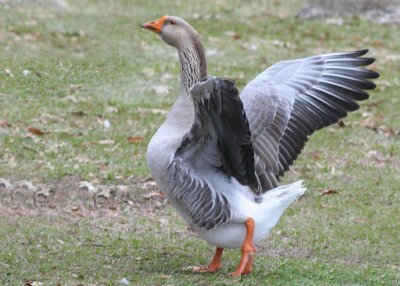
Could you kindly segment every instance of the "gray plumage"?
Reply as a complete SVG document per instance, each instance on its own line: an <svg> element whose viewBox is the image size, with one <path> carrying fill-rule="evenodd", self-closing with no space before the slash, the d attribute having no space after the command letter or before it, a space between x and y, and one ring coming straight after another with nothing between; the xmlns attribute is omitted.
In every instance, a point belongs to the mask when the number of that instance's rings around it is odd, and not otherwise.
<svg viewBox="0 0 400 286"><path fill-rule="evenodd" d="M252 147L250 130L243 106L233 81L227 79L213 78L206 78L191 89L190 94L194 103L194 122L189 132L184 136L181 144L175 153L172 164L169 168L171 181L171 193L176 205L187 213L194 224L210 229L227 222L230 218L229 204L225 195L214 191L207 180L194 175L191 171L196 169L196 173L215 173L228 178L231 176L235 178L242 184L251 186L256 192L259 187L254 170L254 153Z"/></svg>
<svg viewBox="0 0 400 286"><path fill-rule="evenodd" d="M166 120L149 143L147 158L150 171L160 187L189 224L198 229L211 230L228 223L243 222L252 211L251 203L264 205L264 200L271 197L264 195L277 187L280 178L301 152L309 136L317 130L334 123L359 107L356 101L368 99L368 94L364 91L376 87L369 79L380 76L375 72L362 67L373 63L373 58L362 57L368 50L340 53L333 53L295 60L283 61L272 66L259 75L246 86L240 96L232 80L210 77L201 81L207 74L207 67L202 43L199 34L181 18L168 16L159 34L165 42L177 48L181 64L181 84L180 93ZM293 200L305 191L300 182L279 188ZM272 215L274 219L280 216L282 209ZM259 217L260 221L268 220L268 214ZM243 211L237 206L241 202L246 205Z"/></svg>
<svg viewBox="0 0 400 286"><path fill-rule="evenodd" d="M326 54L297 60L283 61L274 65L259 75L246 86L241 95L245 111L249 121L255 155L255 169L261 183L261 189L263 193L277 186L279 177L287 171L303 148L308 136L317 130L337 122L339 118L345 117L349 111L357 110L360 106L354 101L367 99L368 95L364 90L375 89L375 84L368 80L380 76L375 72L359 66L370 65L375 59L361 57L369 50L359 50L354 52Z"/></svg>

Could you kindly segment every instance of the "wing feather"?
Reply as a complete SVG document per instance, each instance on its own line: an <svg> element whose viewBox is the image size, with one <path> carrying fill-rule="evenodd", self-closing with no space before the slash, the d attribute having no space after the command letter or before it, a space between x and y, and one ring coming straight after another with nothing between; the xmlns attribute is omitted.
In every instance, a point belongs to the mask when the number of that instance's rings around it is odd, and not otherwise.
<svg viewBox="0 0 400 286"><path fill-rule="evenodd" d="M251 141L251 135L249 125L243 105L233 81L227 79L215 78L208 78L193 86L190 92L194 103L195 116L193 125L175 154L175 158L181 158L186 165L196 166L197 170L201 169L206 170L213 168L217 171L219 170L223 172L228 176L234 177L241 183L249 186L255 191L259 189L259 185L254 168L254 153ZM269 151L270 143L266 140L267 145L265 149L267 157L275 155ZM257 119L260 123L263 120Z"/></svg>
<svg viewBox="0 0 400 286"><path fill-rule="evenodd" d="M317 130L335 123L349 112L357 110L359 106L356 101L364 100L370 97L365 90L375 89L375 84L370 80L380 76L377 72L364 68L374 62L374 58L363 57L369 50L359 50L351 52L326 54L297 60L282 61L272 66L259 75L246 86L241 95L243 103L249 122L255 156L255 171L261 182L261 194L277 186L277 178L283 175L300 153L311 134Z"/></svg>

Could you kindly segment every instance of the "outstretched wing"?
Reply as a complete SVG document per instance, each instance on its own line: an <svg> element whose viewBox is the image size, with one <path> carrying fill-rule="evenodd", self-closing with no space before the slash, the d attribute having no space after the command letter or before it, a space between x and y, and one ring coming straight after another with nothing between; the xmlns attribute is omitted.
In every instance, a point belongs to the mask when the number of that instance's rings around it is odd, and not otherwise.
<svg viewBox="0 0 400 286"><path fill-rule="evenodd" d="M193 125L191 129L184 138L181 145L176 151L175 158L179 159L183 164L190 165L191 169L200 171L206 171L214 168L223 172L229 176L233 176L242 184L250 186L255 192L259 187L254 168L254 154L252 146L250 129L243 106L242 102L234 85L234 82L228 79L214 78L208 78L198 83L191 89L190 93L194 103L195 116Z"/></svg>
<svg viewBox="0 0 400 286"><path fill-rule="evenodd" d="M368 94L364 90L375 89L375 84L368 80L380 76L375 72L362 67L373 63L374 58L362 58L369 50L359 50L354 52L326 54L297 60L283 61L272 66L259 75L244 88L241 96L250 127L255 157L255 172L261 184L262 193L277 186L278 180L295 160L307 141L308 136L317 130L337 122L339 118L345 117L349 111L353 111L359 108L356 100L364 100L368 98Z"/></svg>

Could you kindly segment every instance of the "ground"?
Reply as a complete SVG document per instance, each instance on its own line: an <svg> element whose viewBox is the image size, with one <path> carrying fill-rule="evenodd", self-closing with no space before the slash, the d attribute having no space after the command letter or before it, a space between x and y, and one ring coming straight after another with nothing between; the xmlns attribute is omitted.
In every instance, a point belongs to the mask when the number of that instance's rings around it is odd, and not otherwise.
<svg viewBox="0 0 400 286"><path fill-rule="evenodd" d="M2 0L0 7L0 187L0 285L7 285L268 285L398 285L400 281L399 185L400 177L400 98L397 91L400 80L400 28L391 24L382 25L357 17L303 20L295 17L303 2L297 1L236 1L194 2L190 5L182 1L154 1ZM371 68L381 73L376 89L358 111L335 125L313 135L303 152L281 183L303 179L308 189L307 194L289 208L269 238L258 245L254 274L238 279L227 277L239 261L240 251L227 251L223 258L223 269L215 274L194 274L186 270L189 265L206 265L213 249L191 232L171 206L159 192L148 172L145 161L146 145L165 116L178 91L179 67L176 51L162 43L155 34L140 29L139 24L159 17L165 14L179 15L193 24L203 36L209 62L209 74L234 78L240 91L250 79L277 61L327 52L370 48L369 55L378 59Z"/></svg>

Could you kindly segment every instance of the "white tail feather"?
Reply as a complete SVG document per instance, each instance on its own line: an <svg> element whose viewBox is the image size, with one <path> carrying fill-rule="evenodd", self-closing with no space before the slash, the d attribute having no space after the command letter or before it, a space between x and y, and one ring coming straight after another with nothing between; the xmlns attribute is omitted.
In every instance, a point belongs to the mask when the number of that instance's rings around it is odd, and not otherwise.
<svg viewBox="0 0 400 286"><path fill-rule="evenodd" d="M279 202L283 210L287 208L292 202L302 195L303 195L306 190L306 188L302 185L303 181L301 180L287 185L283 185L273 189L267 192L263 195L263 200L275 199L279 200Z"/></svg>

